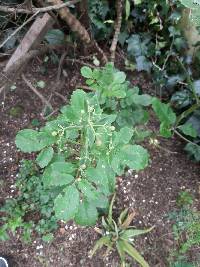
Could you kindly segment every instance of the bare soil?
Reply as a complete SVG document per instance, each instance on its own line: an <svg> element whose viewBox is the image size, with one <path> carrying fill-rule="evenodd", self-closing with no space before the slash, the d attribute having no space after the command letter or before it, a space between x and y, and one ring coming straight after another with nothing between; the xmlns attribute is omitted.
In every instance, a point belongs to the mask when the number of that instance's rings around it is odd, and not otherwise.
<svg viewBox="0 0 200 267"><path fill-rule="evenodd" d="M184 145L177 137L171 140L166 140L160 139L160 144L163 149L156 148L146 144L151 156L151 162L148 168L138 173L128 173L123 177L118 178L117 189L117 200L115 210L118 213L122 208L129 207L135 210L137 215L134 217L133 225L143 228L150 226L155 225L155 229L149 234L138 239L135 246L143 253L151 267L165 267L169 266L168 260L169 254L176 246L172 231L171 223L167 217L170 212L177 209L176 202L177 196L180 191L186 190L192 193L195 197L194 206L199 209L200 189L200 165L189 160L183 150ZM70 222L66 224L65 231L59 229L55 235L55 239L50 245L43 242L38 238L34 239L31 244L25 244L21 243L18 236L13 237L8 241L0 243L0 255L7 255L11 261L11 267L36 267L49 266L66 267L70 266L79 267L99 267L110 266L114 267L119 266L119 260L115 252L105 258L103 256L103 250L90 260L88 253L93 246L98 237L93 228L82 228ZM41 100L35 95L30 90L24 82L19 78L14 91L7 92L6 96L0 96L0 172L0 205L3 205L5 199L14 197L15 192L11 186L15 183L19 162L24 156L24 155L17 151L14 142L15 136L18 130L29 127L33 119L38 119L41 123L45 123L41 113L43 108ZM64 69L66 78L64 82L56 85L57 67L49 67L45 76L41 72L42 61L35 60L29 67L24 75L35 85L37 81L44 80L46 85L44 89L38 89L47 99L51 99L52 105L55 111L65 103L59 96L55 95L55 90L65 97L67 102L71 92L76 86L81 84L81 79L79 75L80 65L65 65ZM142 77L137 79L132 75L131 79L134 84L140 84L144 92L154 91L150 83L145 82ZM15 106L20 106L21 110L20 114L16 116L10 116L10 110ZM200 248L198 248L191 254L191 258L200 259ZM156 127L156 122L152 121L151 127ZM130 266L134 267L139 266L132 262Z"/></svg>

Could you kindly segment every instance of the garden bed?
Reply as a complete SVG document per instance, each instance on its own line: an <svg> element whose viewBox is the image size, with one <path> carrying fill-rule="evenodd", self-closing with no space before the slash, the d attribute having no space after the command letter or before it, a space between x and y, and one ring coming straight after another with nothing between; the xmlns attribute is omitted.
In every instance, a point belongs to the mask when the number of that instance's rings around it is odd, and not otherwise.
<svg viewBox="0 0 200 267"><path fill-rule="evenodd" d="M124 177L118 177L117 189L117 199L114 210L117 214L122 209L126 207L135 210L136 214L132 224L140 228L144 228L155 225L155 229L147 235L139 238L136 243L136 247L143 253L145 258L152 267L161 266L168 266L168 258L171 252L176 248L177 244L172 233L172 222L168 219L169 214L177 209L176 199L180 191L187 191L194 195L195 199L193 203L194 207L199 208L200 191L199 193L200 183L199 177L200 169L200 165L189 160L183 150L184 144L177 137L169 140L159 139L161 148L156 148L146 144L151 156L151 163L145 170L138 173L128 171ZM86 228L78 226L71 222L66 224L61 224L59 229L54 235L54 240L49 244L42 242L41 239L34 237L32 244L25 244L20 242L18 236L13 237L8 241L0 243L0 254L9 256L13 262L12 266L30 267L51 266L65 267L68 266L98 267L109 266L117 267L119 260L115 252L103 259L104 249L91 259L88 257L88 253L93 246L98 236L92 227ZM15 182L20 160L23 158L22 153L17 151L14 142L16 134L20 129L29 128L35 118L42 124L45 122L41 115L42 107L41 100L29 90L22 80L18 79L15 90L8 93L5 98L1 94L0 113L1 120L0 123L0 163L1 167L0 172L0 204L2 205L7 198L14 198L17 193L13 185ZM42 93L47 99L55 89L55 78L57 69L53 67L49 68L46 75L41 74L41 68L35 60L24 75L34 84L40 80L45 81L45 87L40 89ZM79 75L79 66L74 64L73 68L70 64L66 70L67 76L65 84L59 92L69 100L70 94L75 87L81 84L81 79ZM63 105L63 100L57 96L53 96L52 106L55 110ZM200 256L200 247L190 252L189 256L191 260L197 260ZM144 93L150 90L151 84L145 83L142 78L140 82ZM157 122L151 121L151 128L157 127ZM131 262L131 266L138 266ZM133 82L135 83L133 74ZM152 94L154 90L152 86ZM15 111L13 107L17 108Z"/></svg>

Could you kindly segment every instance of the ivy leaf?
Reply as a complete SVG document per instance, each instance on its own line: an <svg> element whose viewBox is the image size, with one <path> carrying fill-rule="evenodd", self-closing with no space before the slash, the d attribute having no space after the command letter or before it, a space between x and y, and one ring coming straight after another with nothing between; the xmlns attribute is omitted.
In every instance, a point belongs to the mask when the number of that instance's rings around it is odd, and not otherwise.
<svg viewBox="0 0 200 267"><path fill-rule="evenodd" d="M54 203L55 216L60 220L64 220L67 221L74 218L76 213L77 213L79 206L79 193L75 186L73 185L69 186L68 186L65 191L64 194L59 194L55 200Z"/></svg>
<svg viewBox="0 0 200 267"><path fill-rule="evenodd" d="M135 105L149 106L151 104L152 98L150 95L144 94L142 95L134 95L133 98L133 103L137 104Z"/></svg>
<svg viewBox="0 0 200 267"><path fill-rule="evenodd" d="M74 180L74 178L71 174L73 173L74 169L74 165L70 163L64 162L54 162L56 163L52 163L47 169L45 169L43 176L43 182L46 187L53 186L61 186L66 185L70 183Z"/></svg>
<svg viewBox="0 0 200 267"><path fill-rule="evenodd" d="M52 147L48 147L48 148L43 149L39 154L36 159L36 161L41 168L43 168L47 166L52 159L53 157L54 152Z"/></svg>
<svg viewBox="0 0 200 267"><path fill-rule="evenodd" d="M93 72L91 68L86 66L85 66L81 68L81 75L84 77L90 79L88 78L93 78Z"/></svg>
<svg viewBox="0 0 200 267"><path fill-rule="evenodd" d="M128 46L127 50L129 54L135 56L133 57L138 57L143 55L143 56L147 54L148 49L146 43L147 42L142 42L140 35L136 34L132 34L130 38L127 40L128 44Z"/></svg>
<svg viewBox="0 0 200 267"><path fill-rule="evenodd" d="M197 111L193 112L192 116L190 116L186 123L190 123L195 130L196 130L198 136L200 137L200 110L195 110Z"/></svg>
<svg viewBox="0 0 200 267"><path fill-rule="evenodd" d="M61 30L57 29L53 29L49 30L45 36L46 41L51 45L56 45L63 44L64 42L65 35L64 34Z"/></svg>
<svg viewBox="0 0 200 267"><path fill-rule="evenodd" d="M148 72L150 72L152 65L152 63L148 60L146 56L140 55L142 56L139 56L135 58L136 60L137 65L137 69L138 71L142 71L144 70Z"/></svg>
<svg viewBox="0 0 200 267"><path fill-rule="evenodd" d="M186 135L190 136L194 138L197 137L197 132L196 130L191 123L186 123L177 127Z"/></svg>
<svg viewBox="0 0 200 267"><path fill-rule="evenodd" d="M22 130L17 133L15 142L17 147L18 147L21 151L29 153L39 151L43 148L45 147L45 145L40 143L38 139L38 135L39 135L37 131L30 129L24 129L26 130Z"/></svg>
<svg viewBox="0 0 200 267"><path fill-rule="evenodd" d="M186 151L187 151L190 157L195 159L196 161L200 161L200 146L196 144L191 143L187 143L187 144L184 149Z"/></svg>
<svg viewBox="0 0 200 267"><path fill-rule="evenodd" d="M98 218L98 213L96 208L93 204L92 202L87 202L89 201L84 200L79 206L78 212L76 213L75 220L76 223L83 226L90 226L95 225L96 222Z"/></svg>
<svg viewBox="0 0 200 267"><path fill-rule="evenodd" d="M153 98L152 102L152 106L154 111L159 119L161 123L165 123L165 125L173 125L176 121L176 115L173 111L169 105L169 104L162 103L159 99L155 98Z"/></svg>

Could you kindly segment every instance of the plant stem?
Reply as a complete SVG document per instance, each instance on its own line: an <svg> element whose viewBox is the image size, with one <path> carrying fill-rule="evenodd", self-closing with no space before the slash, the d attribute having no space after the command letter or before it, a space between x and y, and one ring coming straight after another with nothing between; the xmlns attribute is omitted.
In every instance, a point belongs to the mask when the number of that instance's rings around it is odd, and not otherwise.
<svg viewBox="0 0 200 267"><path fill-rule="evenodd" d="M182 139L188 143L190 143L194 145L199 146L197 144L193 142L186 138L176 130L174 128L174 133L176 134Z"/></svg>
<svg viewBox="0 0 200 267"><path fill-rule="evenodd" d="M185 111L181 113L182 114L178 116L177 119L175 127L176 128L179 123L190 114L192 113L199 108L200 108L200 103L195 103L197 104L192 105L190 108Z"/></svg>

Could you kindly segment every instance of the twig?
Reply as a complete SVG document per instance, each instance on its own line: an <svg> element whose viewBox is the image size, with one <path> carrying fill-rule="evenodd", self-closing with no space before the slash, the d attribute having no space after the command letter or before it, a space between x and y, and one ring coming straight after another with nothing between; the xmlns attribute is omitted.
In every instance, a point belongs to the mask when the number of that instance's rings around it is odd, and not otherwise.
<svg viewBox="0 0 200 267"><path fill-rule="evenodd" d="M19 8L13 8L5 6L0 6L0 11L8 13L22 13L29 14L49 12L49 11L58 10L64 7L70 6L79 2L81 1L79 0L71 0L73 1L69 1L66 3L58 4L56 5L39 8L32 8L31 10Z"/></svg>
<svg viewBox="0 0 200 267"><path fill-rule="evenodd" d="M45 118L43 119L47 119L46 120L56 113L57 111L58 113L59 109L56 109L48 115L43 117Z"/></svg>
<svg viewBox="0 0 200 267"><path fill-rule="evenodd" d="M115 55L118 39L120 32L122 20L122 8L123 0L116 0L116 8L117 16L115 24L115 31L112 42L110 49L111 55L111 60L113 63L115 59Z"/></svg>
<svg viewBox="0 0 200 267"><path fill-rule="evenodd" d="M99 47L98 43L94 40L93 39L92 43L98 52L101 57L101 62L105 64L108 62L108 59L106 55L103 50Z"/></svg>
<svg viewBox="0 0 200 267"><path fill-rule="evenodd" d="M0 84L1 88L3 86L8 87L10 83L13 83L16 79L18 75L22 72L26 65L31 59L35 57L56 49L60 49L64 48L64 46L58 45L45 45L47 46L39 47L38 50L32 50L28 52L16 61L6 70L4 69L2 73L0 75Z"/></svg>
<svg viewBox="0 0 200 267"><path fill-rule="evenodd" d="M55 95L59 97L65 102L68 100L61 94L57 92L54 92Z"/></svg>
<svg viewBox="0 0 200 267"><path fill-rule="evenodd" d="M87 66L91 68L100 68L89 63L84 62L78 59L74 59L66 58L65 60L73 63L77 63L82 65Z"/></svg>
<svg viewBox="0 0 200 267"><path fill-rule="evenodd" d="M178 154L178 152L174 151L172 151L160 145L157 145L158 148L168 153L173 154Z"/></svg>
<svg viewBox="0 0 200 267"><path fill-rule="evenodd" d="M2 86L0 89L0 94L4 91L5 87L6 86Z"/></svg>
<svg viewBox="0 0 200 267"><path fill-rule="evenodd" d="M64 60L67 54L67 51L63 52L63 53L60 59L58 69L56 80L56 83L59 83L62 71L62 68Z"/></svg>
<svg viewBox="0 0 200 267"><path fill-rule="evenodd" d="M44 104L50 108L52 109L52 106L51 105L45 97L39 92L38 91L31 83L32 82L28 81L24 74L22 74L22 78L29 88L40 98L43 103Z"/></svg>
<svg viewBox="0 0 200 267"><path fill-rule="evenodd" d="M83 85L76 85L76 89L82 89L90 91L93 91L94 89L90 87Z"/></svg>
<svg viewBox="0 0 200 267"><path fill-rule="evenodd" d="M6 40L5 39L1 45L0 43L0 48L2 48L14 35L18 32L27 24L31 21L32 21L35 16L39 14L39 11L35 13L27 20L19 27L10 35L8 37Z"/></svg>
<svg viewBox="0 0 200 267"><path fill-rule="evenodd" d="M71 31L77 34L84 44L88 44L91 43L91 40L89 35L86 29L75 16L71 13L70 9L66 6L64 7L59 9L58 12L58 13L62 20L64 20L69 27L70 27ZM48 1L55 5L54 6L58 4L59 5L63 4L63 1L61 0L50 0Z"/></svg>

